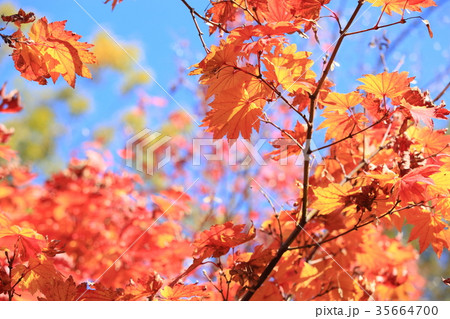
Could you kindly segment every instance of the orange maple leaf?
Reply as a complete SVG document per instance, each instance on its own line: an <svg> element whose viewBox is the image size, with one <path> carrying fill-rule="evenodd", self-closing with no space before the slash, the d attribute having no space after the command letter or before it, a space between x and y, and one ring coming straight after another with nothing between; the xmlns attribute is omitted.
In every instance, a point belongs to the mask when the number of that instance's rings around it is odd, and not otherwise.
<svg viewBox="0 0 450 319"><path fill-rule="evenodd" d="M325 98L322 103L328 107L324 110L328 112L335 111L340 113L344 113L351 108L359 104L363 101L363 98L359 92L352 92L345 94L335 92L331 92Z"/></svg>
<svg viewBox="0 0 450 319"><path fill-rule="evenodd" d="M262 115L262 109L266 102L263 98L251 96L246 88L242 88L241 90L231 89L215 97L215 100L209 105L213 108L207 114L203 121L202 126L208 126L207 131L213 133L213 139L219 139L225 136L229 139L237 139L241 134L244 139L250 139L253 128L258 132L260 125L259 117Z"/></svg>
<svg viewBox="0 0 450 319"><path fill-rule="evenodd" d="M335 112L324 112L321 116L327 118L319 126L317 129L327 128L327 131L325 135L325 141L332 139L339 140L347 137L352 134L364 129L364 123L368 122L368 120L363 113L351 114Z"/></svg>
<svg viewBox="0 0 450 319"><path fill-rule="evenodd" d="M51 78L54 84L60 75L65 79L70 86L75 87L76 75L88 78L92 78L90 71L85 64L92 64L96 63L96 58L89 50L93 45L87 43L77 42L82 37L72 32L65 30L65 21L54 22L49 24L46 18L44 17L33 24L29 33L29 38L25 37L21 30L16 31L11 37L17 39L14 43L15 48L12 54L16 69L20 71L22 76L29 80L38 82L43 85L47 83L47 79Z"/></svg>
<svg viewBox="0 0 450 319"><path fill-rule="evenodd" d="M432 100L430 96L428 91L422 92L419 88L415 87L411 88L402 95L394 99L392 103L396 105L400 105L398 110L404 114L405 114L407 118L412 118L416 124L422 121L426 125L431 128L433 128L433 122L432 118L447 119L447 115L449 115L450 111L445 108L446 106L444 102L439 105L435 105Z"/></svg>
<svg viewBox="0 0 450 319"><path fill-rule="evenodd" d="M215 225L199 234L199 236L192 245L195 247L193 254L193 262L183 273L173 280L171 285L175 284L182 278L201 265L204 259L212 257L219 257L228 253L231 248L235 247L251 240L256 236L256 230L253 224L247 232L243 232L246 226L245 224L235 225L231 222L227 222L222 225Z"/></svg>
<svg viewBox="0 0 450 319"><path fill-rule="evenodd" d="M173 287L167 286L162 289L160 293L162 297L162 300L178 301L183 300L188 301L196 301L201 300L209 296L206 286L200 286L196 284L182 285L184 284L178 284Z"/></svg>
<svg viewBox="0 0 450 319"><path fill-rule="evenodd" d="M159 274L152 270L149 275L143 278L139 278L136 282L130 279L130 281L127 285L124 290L124 295L117 300L124 300L128 301L141 300L144 298L147 300L152 300L155 295L161 287L163 283L163 281Z"/></svg>
<svg viewBox="0 0 450 319"><path fill-rule="evenodd" d="M432 0L366 0L372 4L372 6L379 7L383 6L384 12L390 15L395 12L402 14L405 9L412 11L421 12L421 8L426 8L432 6L436 6L436 3Z"/></svg>
<svg viewBox="0 0 450 319"><path fill-rule="evenodd" d="M366 92L374 94L376 98L382 99L386 97L391 98L391 99L401 95L407 90L409 89L410 82L415 78L413 77L408 78L408 72L400 72L402 73L394 72L392 73L384 72L376 75L368 74L363 78L358 79L359 81L365 83L357 88L367 91Z"/></svg>
<svg viewBox="0 0 450 319"><path fill-rule="evenodd" d="M18 256L24 261L28 260L32 256L36 254L41 252L41 248L45 243L44 237L33 230L28 228L22 228L18 226L14 225L7 228L0 229L0 250L5 250L14 251L17 249Z"/></svg>
<svg viewBox="0 0 450 319"><path fill-rule="evenodd" d="M316 74L310 69L313 64L313 61L307 58L311 55L311 52L303 51L297 51L297 46L293 44L284 48L276 47L274 54L267 54L263 61L268 71L263 72L267 80L272 81L282 86L284 90L293 93L300 89L307 92L312 93L313 87L309 79L315 78Z"/></svg>
<svg viewBox="0 0 450 319"><path fill-rule="evenodd" d="M38 297L38 301L71 301L75 300L77 293L77 286L71 275L65 280L58 278L52 278L48 281L42 284L40 291L46 297Z"/></svg>
<svg viewBox="0 0 450 319"><path fill-rule="evenodd" d="M436 212L432 212L417 208L415 209L406 210L402 215L406 217L408 223L415 226L411 231L409 241L416 239L419 239L420 254L431 244L437 255L440 256L444 247L448 249L449 243L442 240L439 235L448 225L442 220L443 218L442 214Z"/></svg>
<svg viewBox="0 0 450 319"><path fill-rule="evenodd" d="M336 183L331 183L326 187L318 187L314 189L314 194L317 198L311 205L312 208L319 210L319 215L326 215L331 213L337 210L343 210L344 208L348 208L347 197L355 192L349 192L353 187L348 184L340 185Z"/></svg>
<svg viewBox="0 0 450 319"><path fill-rule="evenodd" d="M21 104L21 98L19 93L16 89L8 93L6 93L6 84L5 82L0 90L0 112L5 113L15 113L21 111L23 108Z"/></svg>
<svg viewBox="0 0 450 319"><path fill-rule="evenodd" d="M274 156L272 158L277 161L283 158L283 159L289 156L301 153L301 148L296 144L292 143L292 141L289 136L289 135L298 141L302 146L306 139L306 125L301 123L297 121L295 128L292 130L285 130L282 134L283 138L278 139L270 144L276 149L266 155L270 156Z"/></svg>
<svg viewBox="0 0 450 319"><path fill-rule="evenodd" d="M212 7L207 11L205 16L215 23L215 24L210 25L210 32L209 30L210 35L214 33L217 28L217 23L224 27L223 28L227 28L228 23L233 21L236 19L237 7L233 2L217 1L211 1Z"/></svg>
<svg viewBox="0 0 450 319"><path fill-rule="evenodd" d="M96 283L92 285L87 283L83 283L77 286L77 294L74 298L74 300L87 301L113 301L119 298L120 294L119 291L109 288L107 288L100 283Z"/></svg>

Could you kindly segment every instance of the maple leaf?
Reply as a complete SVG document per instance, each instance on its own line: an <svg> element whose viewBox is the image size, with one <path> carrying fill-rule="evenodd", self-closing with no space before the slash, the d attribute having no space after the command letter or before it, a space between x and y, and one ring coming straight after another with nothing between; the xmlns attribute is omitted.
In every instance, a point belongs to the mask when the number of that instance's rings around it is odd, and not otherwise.
<svg viewBox="0 0 450 319"><path fill-rule="evenodd" d="M324 128L327 128L327 131L325 135L325 141L332 139L339 140L349 136L350 135L364 129L364 123L368 122L368 120L363 113L351 114L336 112L324 112L321 116L327 118L319 126L317 130Z"/></svg>
<svg viewBox="0 0 450 319"><path fill-rule="evenodd" d="M290 11L288 7L289 0L273 0L267 2L267 11L263 12L263 16L266 21L269 22L273 22L288 21L293 20L294 16Z"/></svg>
<svg viewBox="0 0 450 319"><path fill-rule="evenodd" d="M220 93L210 105L212 108L203 120L202 126L208 126L207 131L213 133L213 139L219 139L225 136L230 140L237 139L241 134L244 139L250 139L253 128L258 132L260 125L259 119L262 114L262 109L266 102L263 98L251 96L245 87L238 91L233 89Z"/></svg>
<svg viewBox="0 0 450 319"><path fill-rule="evenodd" d="M239 47L229 43L229 39L226 41L221 39L219 46L211 45L210 51L202 61L190 67L195 69L188 74L191 75L197 75L202 74L199 82L203 84L208 79L213 76L225 65L235 66Z"/></svg>
<svg viewBox="0 0 450 319"><path fill-rule="evenodd" d="M394 12L402 14L405 9L407 10L421 12L421 8L426 8L432 6L436 6L436 3L432 0L366 0L372 4L372 6L378 7L382 6L384 11L391 16L393 11Z"/></svg>
<svg viewBox="0 0 450 319"><path fill-rule="evenodd" d="M17 249L17 253L19 258L24 261L28 260L32 256L36 254L41 252L41 246L43 246L44 241L44 237L32 229L28 228L22 228L18 226L14 225L7 228L0 229L0 250L4 250L6 249L13 252Z"/></svg>
<svg viewBox="0 0 450 319"><path fill-rule="evenodd" d="M242 232L246 226L245 224L235 225L231 222L226 222L225 224L212 226L209 230L203 231L192 245L195 247L194 256L201 256L205 258L210 257L219 257L227 253L231 247L235 247L251 240L255 237L256 231L253 225L251 226L247 232Z"/></svg>
<svg viewBox="0 0 450 319"><path fill-rule="evenodd" d="M296 280L292 283L293 285L293 289L296 293L302 290L302 294L306 299L308 295L314 296L314 292L316 292L320 289L318 285L314 285L314 282L323 274L323 270L320 270L314 266L306 262L304 258L299 258L299 256L293 252L289 252L283 256L283 259L277 271L275 278L280 282L283 278L287 278L295 276Z"/></svg>
<svg viewBox="0 0 450 319"><path fill-rule="evenodd" d="M375 75L367 74L362 78L357 80L365 84L358 87L358 89L366 90L366 92L374 94L376 98L382 99L386 97L391 98L391 99L404 94L409 88L410 82L415 78L413 77L408 78L408 72L400 72L402 73L394 72L392 73L385 72Z"/></svg>
<svg viewBox="0 0 450 319"><path fill-rule="evenodd" d="M370 117L379 120L384 116L385 116L386 110L386 109L382 107L382 101L374 96L373 94L369 93L368 92L361 103L361 104L367 112L369 116Z"/></svg>
<svg viewBox="0 0 450 319"><path fill-rule="evenodd" d="M54 257L58 254L61 254L66 252L61 248L57 246L61 246L61 241L59 240L52 240L47 243L47 247L42 248L42 253L49 257Z"/></svg>
<svg viewBox="0 0 450 319"><path fill-rule="evenodd" d="M315 78L316 74L310 69L314 62L308 58L312 52L302 51L297 52L297 46L294 44L281 49L277 47L274 53L265 55L263 62L267 70L263 72L269 82L271 80L282 86L284 90L286 90L292 93L297 91L300 89L307 92L312 93L313 88L312 84L307 80Z"/></svg>
<svg viewBox="0 0 450 319"><path fill-rule="evenodd" d="M21 104L21 98L19 93L16 89L8 93L6 93L6 84L5 82L0 90L0 96L1 100L0 107L0 112L5 113L15 113L21 111L23 108Z"/></svg>
<svg viewBox="0 0 450 319"><path fill-rule="evenodd" d="M232 2L215 1L211 1L212 6L206 13L205 17L211 20L215 24L211 24L209 31L210 35L214 33L217 29L219 24L226 30L229 23L235 21L236 17L237 9L239 7Z"/></svg>
<svg viewBox="0 0 450 319"><path fill-rule="evenodd" d="M40 292L46 297L38 297L38 301L72 301L76 299L77 293L77 286L71 275L65 280L58 278L52 278L48 281L44 283L40 289Z"/></svg>
<svg viewBox="0 0 450 319"><path fill-rule="evenodd" d="M2 158L8 161L10 161L15 158L16 158L17 154L16 152L7 145L0 145L0 158Z"/></svg>
<svg viewBox="0 0 450 319"><path fill-rule="evenodd" d="M18 39L14 43L14 50L12 54L16 69L20 71L22 76L29 80L38 82L43 85L47 83L47 79L51 78L54 84L60 75L65 79L70 86L75 87L76 75L88 78L92 78L90 71L85 64L92 64L96 63L95 57L89 50L92 46L91 44L79 42L80 36L70 31L65 30L66 21L53 22L49 24L45 17L35 22L31 28L28 40L23 34L20 29L13 34L13 38Z"/></svg>
<svg viewBox="0 0 450 319"><path fill-rule="evenodd" d="M203 81L203 84L208 85L207 91L205 95L205 99L209 99L211 96L220 94L223 91L230 89L238 90L251 80L252 76L233 66L225 65L216 72L214 77L211 77L207 80ZM248 70L251 72L252 70Z"/></svg>
<svg viewBox="0 0 450 319"><path fill-rule="evenodd" d="M111 1L112 1L112 10L114 10L116 5L119 3L120 3L124 0L106 0L105 3L105 4Z"/></svg>
<svg viewBox="0 0 450 319"><path fill-rule="evenodd" d="M335 111L341 114L346 112L351 108L359 104L363 101L363 98L359 92L352 92L345 94L334 92L330 92L322 102L326 107L325 111L330 112Z"/></svg>
<svg viewBox="0 0 450 319"><path fill-rule="evenodd" d="M318 187L313 189L314 195L318 198L311 204L311 208L319 210L319 215L326 215L331 213L337 210L342 210L347 207L348 208L347 196L351 194L350 190L354 187L348 184L341 185L336 183L331 183L326 187Z"/></svg>
<svg viewBox="0 0 450 319"><path fill-rule="evenodd" d="M107 288L98 282L92 285L87 283L83 283L77 286L77 294L74 298L75 300L86 301L112 301L117 300L120 296L120 292L111 288Z"/></svg>
<svg viewBox="0 0 450 319"><path fill-rule="evenodd" d="M401 214L406 217L408 223L414 226L411 231L409 241L417 239L419 240L420 253L424 252L427 247L431 244L439 258L444 247L449 248L449 243L445 242L443 244L438 235L448 226L442 219L442 215L438 213L428 211L421 209L409 209Z"/></svg>
<svg viewBox="0 0 450 319"><path fill-rule="evenodd" d="M222 225L214 225L208 230L203 231L198 237L193 244L194 248L192 265L187 268L183 273L173 280L171 285L176 284L180 279L188 274L201 265L204 259L212 257L219 257L226 254L232 248L242 244L251 240L256 236L256 231L254 226L252 225L246 233L243 231L246 226L245 224L239 225L235 225L231 222L227 222Z"/></svg>
<svg viewBox="0 0 450 319"><path fill-rule="evenodd" d="M380 180L382 185L392 185L394 189L392 189L394 198L398 198L405 204L410 202L419 203L430 199L427 190L427 185L434 185L433 179L430 177L439 170L439 165L428 165L413 169L403 176L401 177L396 173L390 170L385 169L382 174L368 174L367 176Z"/></svg>
<svg viewBox="0 0 450 319"><path fill-rule="evenodd" d="M434 125L432 118L436 117L435 116L435 110L432 108L419 107L413 106L409 104L405 101L402 105L405 111L413 121L417 124L421 122L422 122L427 126L433 129Z"/></svg>
<svg viewBox="0 0 450 319"><path fill-rule="evenodd" d="M46 284L55 282L55 280L63 280L62 274L56 270L55 266L52 261L48 259L45 255L41 254L34 257L30 258L27 265L21 264L14 267L12 273L13 277L16 282L20 280L20 288L25 289L32 294L34 294L42 289Z"/></svg>
<svg viewBox="0 0 450 319"><path fill-rule="evenodd" d="M4 293L8 293L11 289L11 279L9 275L4 268L5 267L0 267L0 295Z"/></svg>
<svg viewBox="0 0 450 319"><path fill-rule="evenodd" d="M230 271L230 276L232 276L232 280L237 281L242 286L248 285L249 286L254 286L257 282L259 278L259 274L263 271L268 262L274 257L274 251L270 249L265 249L263 245L259 245L255 247L253 252L243 253L237 252L233 255L229 255L229 260L233 263L233 267Z"/></svg>
<svg viewBox="0 0 450 319"><path fill-rule="evenodd" d="M160 208L162 213L163 213L170 218L179 219L185 216L185 214L190 212L190 209L187 203L190 199L189 195L188 195L181 191L173 190L175 189L171 189L166 191L161 192L165 197L160 196L156 195L151 195L152 201Z"/></svg>
<svg viewBox="0 0 450 319"><path fill-rule="evenodd" d="M123 296L119 297L118 301L119 300L133 301L134 300L141 300L142 298L146 298L146 300L152 300L163 284L163 281L159 274L153 271L147 276L143 278L138 278L137 282L130 280L129 284L125 287Z"/></svg>
<svg viewBox="0 0 450 319"><path fill-rule="evenodd" d="M30 23L35 21L35 14L32 12L27 13L22 9L20 9L17 14L7 16L1 15L2 20L8 23L12 22L13 23L18 27L22 26L20 25Z"/></svg>
<svg viewBox="0 0 450 319"><path fill-rule="evenodd" d="M433 129L433 123L432 118L447 119L446 115L450 114L450 111L445 108L446 107L445 103L441 103L439 106L434 104L430 96L428 91L423 92L423 94L419 88L413 87L415 88L411 88L402 95L396 98L392 102L393 104L400 105L399 111L403 113L408 117L413 119L415 123L419 123L421 121L429 127Z"/></svg>
<svg viewBox="0 0 450 319"><path fill-rule="evenodd" d="M202 286L195 284L184 285L182 284L177 284L172 287L168 286L164 287L160 292L161 296L162 296L162 300L175 301L187 300L191 301L195 301L202 300L209 296L206 286Z"/></svg>
<svg viewBox="0 0 450 319"><path fill-rule="evenodd" d="M285 130L286 133L282 132L283 138L277 140L271 143L276 150L267 154L274 157L272 158L277 161L283 158L284 159L289 156L298 154L302 151L301 148L290 139L289 135L298 141L298 143L302 145L305 141L306 137L306 125L301 123L297 121L296 125L294 130ZM290 135L285 134L287 133Z"/></svg>

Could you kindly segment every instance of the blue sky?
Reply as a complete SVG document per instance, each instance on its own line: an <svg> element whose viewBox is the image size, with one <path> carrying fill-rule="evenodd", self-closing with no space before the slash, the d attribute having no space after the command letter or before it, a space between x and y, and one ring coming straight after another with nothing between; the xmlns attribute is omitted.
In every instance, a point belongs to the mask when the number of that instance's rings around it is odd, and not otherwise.
<svg viewBox="0 0 450 319"><path fill-rule="evenodd" d="M38 2L31 0L14 0L16 6L35 11L38 17L45 16L51 21L68 20L67 28L83 36L86 41L92 40L93 36L103 28L109 32L119 41L134 42L141 46L145 54L140 62L143 67L150 72L161 86L167 90L178 73L176 59L183 60L186 66L197 62L203 57L204 53L188 10L177 0L163 1L125 0L112 11L109 4L105 5L102 0L42 0ZM436 10L427 10L421 15L430 20L435 35L434 39L430 39L425 26L418 20L411 20L405 25L399 25L386 29L386 36L391 40L402 38L395 48L387 53L387 64L391 71L401 64L400 70L409 72L416 77L417 84L423 88L427 85L434 97L450 79L448 70L449 66L450 46L447 33L450 26L449 3L443 0L437 0L440 8ZM337 58L340 65L332 74L332 78L337 80L336 90L342 92L354 90L358 84L357 79L366 73L381 72L378 50L369 48L369 43L376 35L381 36L385 30L353 36L345 42ZM101 122L113 121L120 110L134 102L132 96L124 96L118 99L115 93L118 83L112 75L108 80L110 95L107 91L89 93L94 94L95 109L90 118L86 118L86 126L90 127ZM366 4L353 30L372 26L380 13L380 9ZM343 20L351 14L354 5L352 0L331 2L331 7L342 12ZM194 103L189 93L182 91L173 96L179 103L187 108ZM191 0L190 4L202 14L208 5L209 0ZM157 84L153 83L148 89L151 95L167 96ZM331 28L334 22L325 18L320 24L323 31ZM78 81L84 90L89 91L92 83L85 79ZM182 41L189 41L190 52L183 51L178 44ZM315 50L312 58L320 62L322 51ZM395 13L393 17L385 16L384 21L389 22L395 21L400 16ZM217 39L205 37L208 44L214 43ZM168 109L177 107L173 101ZM207 35L207 26L201 25Z"/></svg>

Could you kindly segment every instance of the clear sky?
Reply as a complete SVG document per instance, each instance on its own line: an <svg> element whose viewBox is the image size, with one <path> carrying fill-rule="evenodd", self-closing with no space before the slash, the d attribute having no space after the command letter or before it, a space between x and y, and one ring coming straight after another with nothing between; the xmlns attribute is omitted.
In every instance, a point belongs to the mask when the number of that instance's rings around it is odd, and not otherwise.
<svg viewBox="0 0 450 319"><path fill-rule="evenodd" d="M145 53L140 62L141 66L152 74L158 83L153 83L147 90L152 95L161 95L170 99L162 89L168 90L178 72L179 62L186 67L197 62L203 57L204 53L188 11L179 0L158 1L144 0L125 0L112 11L110 5L105 5L102 0L15 0L16 6L35 11L37 16L47 16L49 21L68 20L66 29L73 30L83 36L86 41L92 40L93 36L102 29L107 30L118 41L133 42L139 44ZM387 53L387 65L391 71L399 67L400 71L408 71L415 76L419 87L431 89L432 96L437 94L450 79L449 73L450 44L448 32L450 26L449 1L438 0L439 9L428 9L421 15L430 21L435 35L434 39L429 38L425 25L419 20L410 20L407 25L398 25L391 28L357 36L346 42L337 59L341 66L330 76L338 81L337 90L344 93L355 89L358 84L356 80L364 74L383 71L379 61L379 50L370 48L369 42L386 32L386 37L393 41ZM100 122L113 121L123 107L134 103L135 97L128 95L117 98L115 91L119 90L116 80L112 77L108 79L109 90L88 93L94 94L95 108L82 125L91 128ZM381 11L366 4L354 29L372 26ZM336 0L331 3L333 8L348 17L353 7L353 0ZM189 93L181 91L173 96L179 103L187 108L195 107ZM203 13L208 6L209 0L190 0L191 5ZM327 30L334 22L325 18L321 23L322 30ZM89 80L79 80L81 87L88 91L91 84ZM335 39L326 36L322 44L322 50ZM323 52L317 49L312 57L319 62ZM397 21L399 15L385 17L385 21ZM217 39L205 37L210 45ZM179 43L188 43L189 52ZM173 100L168 109L178 107ZM203 25L203 29L207 35L207 27ZM74 148L80 139L75 139Z"/></svg>

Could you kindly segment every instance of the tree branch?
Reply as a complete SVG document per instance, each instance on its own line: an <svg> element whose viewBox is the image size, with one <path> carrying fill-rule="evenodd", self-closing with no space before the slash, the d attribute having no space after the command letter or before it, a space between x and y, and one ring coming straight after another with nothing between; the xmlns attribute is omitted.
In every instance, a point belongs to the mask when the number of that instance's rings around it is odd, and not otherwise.
<svg viewBox="0 0 450 319"><path fill-rule="evenodd" d="M303 188L302 210L299 221L296 227L290 235L277 251L276 255L265 268L255 286L248 290L241 300L246 301L250 300L254 294L262 285L267 279L272 271L288 248L301 232L307 221L307 213L309 180L310 164L310 153L311 155L310 143L313 131L313 124L315 113L317 98L339 50L346 33L352 24L364 3L364 0L358 0L358 3L351 17L340 36L331 56L314 92L310 97L310 113L307 132L306 142L304 146L304 152L305 156L304 165Z"/></svg>
<svg viewBox="0 0 450 319"><path fill-rule="evenodd" d="M436 97L433 101L433 103L437 102L445 93L450 87L450 81L444 88Z"/></svg>
<svg viewBox="0 0 450 319"><path fill-rule="evenodd" d="M323 244L334 240L345 235L357 230L385 217L388 215L393 214L391 213L396 212L414 207L422 204L422 203L411 205L409 205L394 211L395 207L399 204L399 201L396 201L396 202L392 208L387 212L371 220L361 224L358 223L353 227L344 232L332 237L325 238L324 240L311 244L303 245L301 246L291 247L287 250L293 250L304 249L314 247L318 247Z"/></svg>
<svg viewBox="0 0 450 319"><path fill-rule="evenodd" d="M338 144L348 139L352 138L357 135L366 131L382 122L386 117L387 115L386 113L384 116L369 126L355 133L352 133L345 137L341 139L324 146L318 148L311 151L311 153L325 149L337 144Z"/></svg>
<svg viewBox="0 0 450 319"><path fill-rule="evenodd" d="M304 150L304 148L302 144L297 140L289 133L285 130L281 128L276 124L269 119L268 118L266 114L266 119L261 119L262 122L266 123L271 125L277 129L283 134L284 134L290 138L300 149Z"/></svg>
<svg viewBox="0 0 450 319"><path fill-rule="evenodd" d="M198 17L202 20L207 24L210 24L215 26L225 33L229 33L229 31L224 28L220 23L216 23L199 14L196 10L185 1L187 0L181 0L181 1L194 15Z"/></svg>

